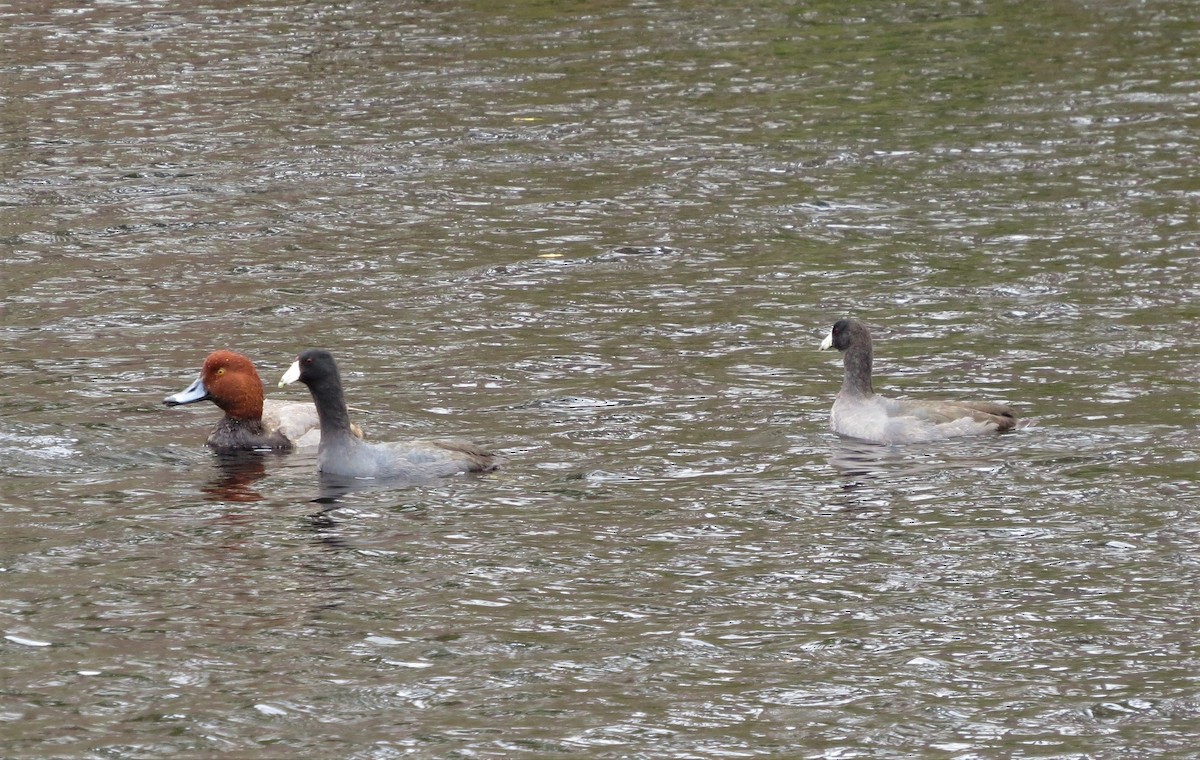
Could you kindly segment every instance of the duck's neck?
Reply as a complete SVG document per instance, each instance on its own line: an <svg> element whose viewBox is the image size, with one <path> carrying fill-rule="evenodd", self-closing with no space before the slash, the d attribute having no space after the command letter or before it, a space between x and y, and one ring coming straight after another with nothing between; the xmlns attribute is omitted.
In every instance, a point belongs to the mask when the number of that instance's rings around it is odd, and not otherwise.
<svg viewBox="0 0 1200 760"><path fill-rule="evenodd" d="M844 379L841 394L850 396L867 397L873 395L872 379L872 351L869 345L865 346L853 344L843 353Z"/></svg>
<svg viewBox="0 0 1200 760"><path fill-rule="evenodd" d="M292 448L291 442L277 431L268 433L261 419L241 419L226 415L213 430L208 439L208 445L219 450L236 450L269 448L276 450L288 450Z"/></svg>
<svg viewBox="0 0 1200 760"><path fill-rule="evenodd" d="M257 418L242 418L227 414L218 424L218 428L230 431L231 434L244 435L259 436L264 434L265 430L263 423L261 419L261 415Z"/></svg>

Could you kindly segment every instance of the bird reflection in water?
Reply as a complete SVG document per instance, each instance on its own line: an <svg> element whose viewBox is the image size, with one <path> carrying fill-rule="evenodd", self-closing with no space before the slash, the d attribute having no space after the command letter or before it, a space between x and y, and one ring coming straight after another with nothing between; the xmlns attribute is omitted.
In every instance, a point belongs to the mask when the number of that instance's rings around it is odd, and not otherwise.
<svg viewBox="0 0 1200 760"><path fill-rule="evenodd" d="M847 482L844 487L851 488L858 485L857 480L884 477L894 473L897 465L904 462L904 458L897 455L895 447L887 445L855 440L841 439L833 446L829 459L830 463Z"/></svg>
<svg viewBox="0 0 1200 760"><path fill-rule="evenodd" d="M830 465L837 471L840 478L840 495L836 499L838 510L850 514L864 514L890 509L894 498L892 486L896 480L902 480L913 463L906 458L893 446L849 439L840 439L833 445L829 458Z"/></svg>
<svg viewBox="0 0 1200 760"><path fill-rule="evenodd" d="M314 504L319 505L319 509L308 516L309 525L313 532L317 543L327 548L342 550L355 548L345 534L342 518L358 516L359 510L344 498L351 494L373 491L389 491L411 487L420 483L390 479L359 478L319 473L319 495L310 501ZM425 516L423 508L415 509L403 509L409 519L421 519ZM364 503L370 507L379 507L379 501L369 496ZM392 505L391 510L400 505Z"/></svg>
<svg viewBox="0 0 1200 760"><path fill-rule="evenodd" d="M320 482L319 495L310 501L314 504L319 505L319 509L308 517L311 527L314 531L319 542L334 548L349 548L342 536L337 531L338 524L332 514L343 506L342 501L343 497L355 490L360 490L363 486L353 477L319 474Z"/></svg>
<svg viewBox="0 0 1200 760"><path fill-rule="evenodd" d="M264 497L252 485L267 475L265 457L277 455L254 451L239 451L216 454L216 475L202 489L210 500L246 503L261 501Z"/></svg>
<svg viewBox="0 0 1200 760"><path fill-rule="evenodd" d="M402 489L430 482L436 482L434 478L415 480L388 478L366 478L338 475L321 472L319 476L319 495L311 501L325 506L326 510L337 508L342 498L353 492Z"/></svg>
<svg viewBox="0 0 1200 760"><path fill-rule="evenodd" d="M855 511L867 511L892 508L898 497L906 501L936 497L940 492L947 470L967 469L993 473L1005 467L1005 463L991 447L975 449L953 440L917 446L893 446L841 438L833 445L829 458L830 465L839 473L843 508Z"/></svg>

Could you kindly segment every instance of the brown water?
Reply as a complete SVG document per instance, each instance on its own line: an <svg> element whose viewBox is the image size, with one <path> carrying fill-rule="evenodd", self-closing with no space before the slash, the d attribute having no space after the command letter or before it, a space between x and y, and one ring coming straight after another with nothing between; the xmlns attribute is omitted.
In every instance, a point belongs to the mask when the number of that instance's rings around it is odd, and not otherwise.
<svg viewBox="0 0 1200 760"><path fill-rule="evenodd" d="M1197 16L1192 2L642 3L370 3L130 3L0 3L0 474L0 755L7 757L914 757L1187 757L1200 742L1197 350L1200 346ZM373 487L323 501L312 453L221 462L202 446L216 408L163 409L159 400L190 383L208 350L228 346L251 354L271 387L298 350L317 344L339 356L357 419L377 441L430 433L467 436L504 450L504 471L414 488ZM1039 425L1005 437L890 449L852 444L826 431L828 409L841 378L836 356L815 351L825 329L848 313L876 329L878 388L925 397L979 395L1010 402Z"/></svg>

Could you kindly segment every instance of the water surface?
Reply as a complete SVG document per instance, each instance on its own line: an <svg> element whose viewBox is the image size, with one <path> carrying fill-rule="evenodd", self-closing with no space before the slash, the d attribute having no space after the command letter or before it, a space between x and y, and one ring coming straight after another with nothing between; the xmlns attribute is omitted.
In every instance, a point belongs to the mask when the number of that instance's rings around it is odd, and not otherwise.
<svg viewBox="0 0 1200 760"><path fill-rule="evenodd" d="M375 4L136 2L67 6L0 4L0 305L1 641L3 753L23 757L289 756L948 757L1188 756L1198 740L1197 350L1200 346L1194 55L1200 28L1190 3L771 3L736 9L717 3ZM202 447L216 408L164 409L160 399L190 383L209 349L233 347L254 358L274 396L303 398L303 388L272 389L297 351L315 344L339 356L356 418L377 441L426 434L468 436L504 452L503 471L412 488L376 483L332 498L317 479L313 452L220 460ZM1012 403L1038 425L1004 437L887 449L840 440L825 428L841 366L815 348L832 321L852 313L874 327L878 389L922 397L979 395Z"/></svg>

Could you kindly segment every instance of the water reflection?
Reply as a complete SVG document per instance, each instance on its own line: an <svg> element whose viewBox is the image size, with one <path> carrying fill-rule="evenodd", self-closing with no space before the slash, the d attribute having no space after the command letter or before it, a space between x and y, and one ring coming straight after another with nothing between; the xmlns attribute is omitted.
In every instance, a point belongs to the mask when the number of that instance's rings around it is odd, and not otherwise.
<svg viewBox="0 0 1200 760"><path fill-rule="evenodd" d="M438 482L440 479L435 477L407 478L363 478L318 472L318 496L311 501L324 505L328 509L336 509L343 498L351 493L406 489Z"/></svg>
<svg viewBox="0 0 1200 760"><path fill-rule="evenodd" d="M4 663L7 756L58 754L259 755L265 739L280 756L527 754L860 756L928 754L931 746L979 756L1140 754L1194 745L1196 563L1195 269L1193 183L1196 15L1185 2L911 4L747 4L644 3L518 4L503 14L482 3L81 3L0 27L4 187L0 187L0 343L8 358L0 401L0 490L6 625L19 640ZM140 405L150 387L171 390L200 347L222 343L286 361L300 343L354 355L360 403L382 413L377 438L463 432L526 446L506 475L423 486L319 477L311 454L210 459L176 417ZM833 360L780 347L849 311L908 335L880 364L902 392L988 389L1051 418L1044 432L917 447L876 447L824 433ZM349 726L338 745L324 727Z"/></svg>
<svg viewBox="0 0 1200 760"><path fill-rule="evenodd" d="M952 469L968 469L991 471L1004 466L1011 452L998 436L986 436L972 441L950 441L908 445L885 445L847 439L839 440L833 447L827 460L846 481L845 488L852 488L869 481L923 478Z"/></svg>
<svg viewBox="0 0 1200 760"><path fill-rule="evenodd" d="M209 500L248 503L264 500L263 495L253 487L253 484L265 477L267 473L265 460L268 456L277 459L278 455L265 452L246 451L242 452L220 453L215 454L215 468L218 474L201 488Z"/></svg>
<svg viewBox="0 0 1200 760"><path fill-rule="evenodd" d="M898 498L908 504L940 499L948 483L959 489L966 483L992 481L996 473L1009 467L1013 451L1002 442L1010 437L991 436L971 441L951 441L912 445L885 445L847 439L841 439L834 444L828 457L829 464L837 471L841 495L837 500L843 510L855 513L893 508Z"/></svg>
<svg viewBox="0 0 1200 760"><path fill-rule="evenodd" d="M369 487L375 481L366 481L348 476L328 474L318 472L319 495L311 501L325 507L324 511L336 509L342 497L356 490L363 490Z"/></svg>
<svg viewBox="0 0 1200 760"><path fill-rule="evenodd" d="M829 457L829 462L847 482L844 487L851 488L858 486L857 479L882 477L888 474L891 467L904 461L904 457L897 453L896 447L887 445L846 439L841 439L834 446Z"/></svg>
<svg viewBox="0 0 1200 760"><path fill-rule="evenodd" d="M324 502L321 496L313 501L322 504L322 508L308 516L308 526L312 531L314 544L337 551L355 548L348 540L341 527L341 522L334 517L333 512L340 508L341 504L334 500L330 502Z"/></svg>
<svg viewBox="0 0 1200 760"><path fill-rule="evenodd" d="M409 480L390 479L368 479L318 473L318 494L309 502L318 508L307 515L307 528L312 531L315 545L334 550L354 550L363 547L351 539L360 529L372 534L372 529L362 527L361 518L375 514L378 507L384 506L387 513L400 509L408 517L424 515L424 510L419 506L424 495L419 490L411 497L417 506L409 502L412 487L436 481L432 479L420 483ZM390 498L393 494L401 496L398 502Z"/></svg>
<svg viewBox="0 0 1200 760"><path fill-rule="evenodd" d="M890 509L892 505L892 495L886 487L889 478L901 476L906 466L905 457L896 447L848 439L839 439L833 446L828 457L829 464L837 471L840 491L832 500L838 511L850 514L858 514Z"/></svg>

